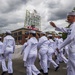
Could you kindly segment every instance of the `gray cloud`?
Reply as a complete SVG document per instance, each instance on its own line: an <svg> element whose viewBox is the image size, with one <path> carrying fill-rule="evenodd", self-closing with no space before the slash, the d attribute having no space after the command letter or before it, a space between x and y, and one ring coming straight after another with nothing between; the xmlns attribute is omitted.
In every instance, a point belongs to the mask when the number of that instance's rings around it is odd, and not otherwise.
<svg viewBox="0 0 75 75"><path fill-rule="evenodd" d="M22 23L23 25L25 16L25 11L27 6L33 6L37 11L38 12L41 14L42 20L41 19L42 23L40 24L45 25L45 27L44 27L42 25L42 29L45 28L49 24L48 22L51 21L57 21L58 19L58 21L62 19L65 19L68 12L72 10L73 8L74 6L75 8L75 0L68 0L70 1L66 0L65 1L63 0L42 0L44 1L40 0L0 0L0 29L1 31L1 27L6 27L4 28L11 27L12 30L12 26L10 25L13 25L13 27L17 24L21 24ZM22 8L25 7L25 9ZM29 8L32 9L32 7Z"/></svg>
<svg viewBox="0 0 75 75"><path fill-rule="evenodd" d="M62 11L58 10L57 12L52 12L51 14L47 15L51 17L48 17L48 21L52 20L56 20L65 19L67 15L67 11L61 10Z"/></svg>
<svg viewBox="0 0 75 75"><path fill-rule="evenodd" d="M1 2L0 9L0 27L4 27L8 25L13 24L20 22L23 22L24 20L18 16L17 16L16 12L20 10L22 6L26 4L29 0L4 0L0 1Z"/></svg>
<svg viewBox="0 0 75 75"><path fill-rule="evenodd" d="M28 0L7 0L6 5L2 7L1 7L0 11L1 10L0 12L3 13L8 13L16 10L20 8L20 7L28 2Z"/></svg>
<svg viewBox="0 0 75 75"><path fill-rule="evenodd" d="M0 27L3 27L8 25L9 24L6 19L2 18L0 18Z"/></svg>
<svg viewBox="0 0 75 75"><path fill-rule="evenodd" d="M56 1L51 1L47 3L47 7L54 9L59 7L60 5L60 1L54 2Z"/></svg>
<svg viewBox="0 0 75 75"><path fill-rule="evenodd" d="M19 22L23 22L24 20L17 18L16 18L13 20L7 21L9 20L2 18L4 19L0 18L0 27L4 27L7 26L11 24L15 24Z"/></svg>
<svg viewBox="0 0 75 75"><path fill-rule="evenodd" d="M59 1L55 2L53 1L48 3L47 6L49 9L48 14L49 12L48 17L48 21L52 20L56 20L65 19L67 15L67 13L71 11L73 8L74 6L75 8L75 1L73 0L72 0L73 2L68 1L70 2L66 1L68 2L64 3L58 0Z"/></svg>

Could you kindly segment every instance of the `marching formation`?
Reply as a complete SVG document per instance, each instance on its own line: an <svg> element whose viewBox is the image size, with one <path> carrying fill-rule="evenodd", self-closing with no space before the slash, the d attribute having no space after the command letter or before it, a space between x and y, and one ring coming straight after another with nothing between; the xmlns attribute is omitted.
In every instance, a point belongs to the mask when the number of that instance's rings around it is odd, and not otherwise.
<svg viewBox="0 0 75 75"><path fill-rule="evenodd" d="M52 64L54 68L55 72L56 71L60 68L60 62L64 61L64 62L66 65L67 71L67 75L74 75L75 73L75 12L73 11L74 12L70 12L67 16L67 21L70 25L70 27L68 28L60 28L56 26L53 22L50 22L50 25L54 27L56 31L57 30L65 33L68 33L67 37L64 41L62 38L62 35L60 34L56 36L54 36L51 34L45 34L47 33L40 31L42 32L36 33L36 31L32 30L26 33L28 35L26 39L26 41L23 46L22 49L21 54L23 54L24 67L26 67L26 75L49 75L48 72L50 68L50 64ZM6 75L4 74L8 73L8 75L13 75L13 69L12 60L12 56L15 51L15 41L13 37L12 38L11 33L10 31L6 31L6 36L5 36L2 44L1 40L1 36L0 39L0 57L1 61L0 61L2 65L2 69L3 71L1 75ZM41 68L40 69L40 70L36 67L34 63L35 63L37 56L39 59L38 63L39 63ZM7 62L8 65L6 67L6 58L8 60L8 64ZM65 57L67 56L67 58ZM55 56L55 60L54 58ZM65 55L66 53L66 56Z"/></svg>

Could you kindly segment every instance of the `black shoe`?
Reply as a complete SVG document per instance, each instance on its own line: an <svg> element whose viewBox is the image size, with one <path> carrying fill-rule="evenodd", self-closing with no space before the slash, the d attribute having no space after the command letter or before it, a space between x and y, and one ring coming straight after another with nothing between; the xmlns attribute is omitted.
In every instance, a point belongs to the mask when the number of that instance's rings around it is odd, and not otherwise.
<svg viewBox="0 0 75 75"><path fill-rule="evenodd" d="M5 75L7 72L8 71L4 71L4 73L3 71L1 75Z"/></svg>
<svg viewBox="0 0 75 75"><path fill-rule="evenodd" d="M44 73L44 75L48 75L48 73Z"/></svg>
<svg viewBox="0 0 75 75"><path fill-rule="evenodd" d="M40 73L37 75L42 75Z"/></svg>
<svg viewBox="0 0 75 75"><path fill-rule="evenodd" d="M55 69L55 71L57 71L59 67L58 65Z"/></svg>
<svg viewBox="0 0 75 75"><path fill-rule="evenodd" d="M50 69L49 67L48 70Z"/></svg>
<svg viewBox="0 0 75 75"><path fill-rule="evenodd" d="M56 64L59 66L60 68L60 64Z"/></svg>
<svg viewBox="0 0 75 75"><path fill-rule="evenodd" d="M43 73L44 73L43 69L38 70Z"/></svg>
<svg viewBox="0 0 75 75"><path fill-rule="evenodd" d="M59 61L59 63L63 63L63 61Z"/></svg>
<svg viewBox="0 0 75 75"><path fill-rule="evenodd" d="M8 75L13 75L13 73L9 73Z"/></svg>

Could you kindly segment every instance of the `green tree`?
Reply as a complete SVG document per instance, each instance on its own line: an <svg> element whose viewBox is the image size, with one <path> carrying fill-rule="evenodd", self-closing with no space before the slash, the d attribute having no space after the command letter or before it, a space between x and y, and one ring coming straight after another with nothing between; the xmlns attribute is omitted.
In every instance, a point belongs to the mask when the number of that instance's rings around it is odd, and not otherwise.
<svg viewBox="0 0 75 75"><path fill-rule="evenodd" d="M73 13L75 10L75 6L72 11Z"/></svg>

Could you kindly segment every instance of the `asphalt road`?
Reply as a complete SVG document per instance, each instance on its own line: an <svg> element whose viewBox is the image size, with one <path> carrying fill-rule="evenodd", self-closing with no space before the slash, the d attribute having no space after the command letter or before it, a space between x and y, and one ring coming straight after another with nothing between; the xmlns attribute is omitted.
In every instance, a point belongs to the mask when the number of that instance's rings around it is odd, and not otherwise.
<svg viewBox="0 0 75 75"><path fill-rule="evenodd" d="M14 59L13 62L14 74L12 75L26 75L26 71L23 65L23 63L22 59ZM58 72L57 70L55 73L54 68L52 65L51 63L51 68L49 70L49 74L47 75L67 75L66 72L66 64L62 63L60 63L60 69L59 67ZM35 63L35 65L36 65L39 70L40 68L40 67L38 63L39 63L38 58ZM2 71L1 66L0 67L0 75L1 75Z"/></svg>

